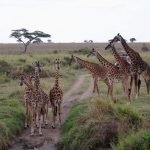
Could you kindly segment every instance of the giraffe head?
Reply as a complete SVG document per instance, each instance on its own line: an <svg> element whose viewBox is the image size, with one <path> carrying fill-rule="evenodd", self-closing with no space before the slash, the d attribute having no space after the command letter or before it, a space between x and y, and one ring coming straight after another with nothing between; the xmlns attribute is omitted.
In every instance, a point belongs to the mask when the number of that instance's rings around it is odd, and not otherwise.
<svg viewBox="0 0 150 150"><path fill-rule="evenodd" d="M76 62L76 59L72 53L69 64L70 65L75 62Z"/></svg>
<svg viewBox="0 0 150 150"><path fill-rule="evenodd" d="M113 40L109 40L109 43L108 44L105 48L105 50L111 49L114 45L115 44L111 41Z"/></svg>
<svg viewBox="0 0 150 150"><path fill-rule="evenodd" d="M41 69L42 65L38 62L40 61L35 61L33 64L33 65L35 69L35 71L40 72L41 72Z"/></svg>
<svg viewBox="0 0 150 150"><path fill-rule="evenodd" d="M33 75L30 75L30 76L25 73L21 73L19 78L20 80L20 85L21 87L24 83L27 84L31 84L32 82Z"/></svg>
<svg viewBox="0 0 150 150"><path fill-rule="evenodd" d="M93 47L92 49L88 55L86 56L88 57L92 55L92 56L96 56L97 52Z"/></svg>
<svg viewBox="0 0 150 150"><path fill-rule="evenodd" d="M113 39L109 40L111 44L112 43L115 43L119 41L121 41L122 37L118 32L117 37L116 35Z"/></svg>
<svg viewBox="0 0 150 150"><path fill-rule="evenodd" d="M58 58L59 59L55 59L54 63L55 67L56 70L60 70L60 64L62 63L60 59Z"/></svg>

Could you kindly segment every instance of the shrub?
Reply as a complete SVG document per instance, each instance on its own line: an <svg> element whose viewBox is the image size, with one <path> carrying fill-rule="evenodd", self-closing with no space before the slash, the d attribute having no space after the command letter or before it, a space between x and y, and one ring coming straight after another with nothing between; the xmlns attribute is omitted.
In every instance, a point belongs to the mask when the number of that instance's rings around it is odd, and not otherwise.
<svg viewBox="0 0 150 150"><path fill-rule="evenodd" d="M142 49L140 49L144 52L150 51L148 50L150 49L146 46L147 45L143 43Z"/></svg>
<svg viewBox="0 0 150 150"><path fill-rule="evenodd" d="M17 60L20 62L23 63L27 62L26 61L26 59L21 58Z"/></svg>
<svg viewBox="0 0 150 150"><path fill-rule="evenodd" d="M10 82L10 78L5 75L0 75L0 84L7 83L5 82Z"/></svg>
<svg viewBox="0 0 150 150"><path fill-rule="evenodd" d="M86 47L84 48L82 48L78 50L75 50L69 53L73 54L71 53L76 54L74 53L79 54L88 55L90 51L90 49Z"/></svg>
<svg viewBox="0 0 150 150"><path fill-rule="evenodd" d="M51 58L47 57L43 57L43 58L39 60L41 64L46 65L48 64L49 65L54 63L52 61Z"/></svg>
<svg viewBox="0 0 150 150"><path fill-rule="evenodd" d="M118 144L116 145L111 146L114 147L111 149L116 150L150 150L150 130L141 130L137 132L135 132L137 133L133 132L129 134L125 137L121 137L119 140Z"/></svg>
<svg viewBox="0 0 150 150"><path fill-rule="evenodd" d="M75 110L80 107L79 106L74 108L73 109L67 121L65 123L63 127L62 135L62 139L59 144L59 149L64 150L77 150L75 149L82 150L94 150L100 148L111 148L111 143L117 143L120 135L123 134L127 133L132 130L136 131L142 124L142 117L134 110L129 106L124 105L122 106L119 104L115 105L112 103L98 98L94 98L89 104L89 107L87 107L83 108L84 105L80 105L83 106L78 110L83 113L75 113ZM72 113L73 110L74 113Z"/></svg>
<svg viewBox="0 0 150 150"><path fill-rule="evenodd" d="M0 71L1 75L3 73L9 73L12 67L10 64L2 60L0 60Z"/></svg>

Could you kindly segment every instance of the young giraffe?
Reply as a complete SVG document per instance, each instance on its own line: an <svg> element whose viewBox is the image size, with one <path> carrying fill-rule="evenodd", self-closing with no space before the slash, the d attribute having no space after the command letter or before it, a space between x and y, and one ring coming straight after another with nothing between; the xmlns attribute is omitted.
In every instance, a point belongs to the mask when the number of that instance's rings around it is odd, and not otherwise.
<svg viewBox="0 0 150 150"><path fill-rule="evenodd" d="M98 95L99 95L99 91L97 81L98 83L98 79L99 77L101 81L102 79L108 87L108 81L106 77L106 69L103 67L97 64L92 62L86 61L78 57L72 55L71 60L72 63L73 61L77 62L91 72L91 73L93 77L94 82L93 86L94 84L93 91L94 94L95 90L96 87L97 91Z"/></svg>
<svg viewBox="0 0 150 150"><path fill-rule="evenodd" d="M31 103L32 91L33 90L32 77L27 76L25 73L21 73L23 74L20 74L20 86L24 85L23 84L24 82L26 86L24 90L24 94L25 108L25 126L23 127L27 128L29 125L29 118L30 114L29 105Z"/></svg>
<svg viewBox="0 0 150 150"><path fill-rule="evenodd" d="M139 81L138 79L140 74L146 71L148 67L148 64L144 61L143 61L138 52L135 51L130 47L129 46L126 42L124 38L119 34L116 34L118 35L114 37L112 41L112 42L116 42L120 41L122 45L124 48L124 49L130 58L131 62L131 64L130 71L133 77L135 86L135 98L137 98L139 94L138 85L138 81Z"/></svg>
<svg viewBox="0 0 150 150"><path fill-rule="evenodd" d="M39 92L40 95L41 93L41 102L43 102L42 108L41 112L42 110L41 114L42 113L41 115L43 116L43 121L45 124L46 126L48 123L48 113L49 99L48 95L44 92L40 85L40 78L41 66L38 60L37 62L36 62L33 64L35 69L34 80L35 81L34 84L35 89ZM36 119L41 119L39 118L38 118Z"/></svg>
<svg viewBox="0 0 150 150"><path fill-rule="evenodd" d="M24 97L25 101L28 102L28 107L27 105L28 109L26 118L26 120L28 116L29 120L28 124L29 122L30 124L30 135L33 136L34 134L36 123L36 118L38 114L40 117L39 110L41 110L40 104L41 94L40 96L39 92L36 91L34 87L31 83L30 81L31 81L30 77L25 74L21 74L20 77L20 81L21 81L20 83L21 87L24 83L26 85L27 89L25 92ZM39 135L42 135L41 128L41 126L39 126ZM27 122L27 120L25 121Z"/></svg>
<svg viewBox="0 0 150 150"><path fill-rule="evenodd" d="M128 82L129 80L130 75L131 77L130 69L130 65L128 61L127 63L127 60L123 57L120 56L117 51L114 45L115 44L110 41L109 43L105 48L105 50L110 49L111 47L112 51L112 52L119 66L119 71L120 69L122 73L123 72L127 77L128 75ZM130 94L131 90L129 88L129 92L128 95L129 93L128 97L130 98ZM125 91L125 87L123 87L124 89Z"/></svg>
<svg viewBox="0 0 150 150"><path fill-rule="evenodd" d="M59 84L59 80L60 74L59 75L60 66L61 62L60 59L56 59L54 63L55 65L56 72L55 77L55 82L53 87L50 91L49 94L49 98L51 103L53 114L53 120L52 127L55 128L56 117L59 115L59 122L61 125L61 105L63 98L63 92Z"/></svg>
<svg viewBox="0 0 150 150"><path fill-rule="evenodd" d="M114 100L113 95L113 84L115 79L120 80L122 80L123 86L124 88L125 86L125 91L126 95L128 98L129 100L128 93L128 76L122 72L122 71L118 69L118 67L114 65L101 56L100 53L93 48L90 54L88 55L93 54L97 57L97 58L102 64L106 69L107 70L106 72L106 76L108 80L109 84L109 90L112 100Z"/></svg>

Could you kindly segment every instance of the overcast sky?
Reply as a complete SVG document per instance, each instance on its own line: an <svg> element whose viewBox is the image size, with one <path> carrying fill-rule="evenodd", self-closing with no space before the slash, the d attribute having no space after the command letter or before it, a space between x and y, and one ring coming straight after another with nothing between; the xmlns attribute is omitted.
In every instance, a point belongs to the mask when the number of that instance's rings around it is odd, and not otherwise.
<svg viewBox="0 0 150 150"><path fill-rule="evenodd" d="M114 37L117 33L121 33L128 41L131 37L135 37L139 42L150 42L150 0L0 0L0 43L5 42L15 42L15 39L9 37L12 29L26 28L30 31L39 30L48 33L52 35L51 40L55 42L82 42L85 40L92 40L95 42L105 42Z"/></svg>

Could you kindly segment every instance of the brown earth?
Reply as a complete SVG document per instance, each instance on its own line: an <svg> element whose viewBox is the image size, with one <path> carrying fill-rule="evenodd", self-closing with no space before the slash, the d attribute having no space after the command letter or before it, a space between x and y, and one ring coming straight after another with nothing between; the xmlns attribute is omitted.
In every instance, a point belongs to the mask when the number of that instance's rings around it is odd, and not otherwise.
<svg viewBox="0 0 150 150"><path fill-rule="evenodd" d="M41 44L30 44L28 48L27 52L38 52L45 53L53 51L65 51L63 50L69 51L78 50L82 48L94 48L98 50L103 50L105 47L107 43L43 43ZM8 44L0 44L0 54L11 54L22 53L24 49L23 44L12 44L6 43ZM150 49L150 43L137 43L138 42L134 43L129 43L129 47L130 46L134 49L138 51L141 51L143 44L149 49ZM121 44L117 43L116 46L117 48L121 48L122 47Z"/></svg>
<svg viewBox="0 0 150 150"><path fill-rule="evenodd" d="M56 150L57 148L57 143L59 139L60 135L60 131L61 127L57 126L56 129L52 129L49 124L49 127L45 128L43 128L43 136L41 136L35 135L34 137L30 137L30 133L29 129L25 130L24 131L21 135L20 137L16 138L16 139L12 148L8 149L11 150L49 150ZM82 94L73 96L73 94L78 92L79 91L81 86L84 82L87 75L80 75L72 86L69 91L65 93L63 100L62 109L62 122L64 122L68 115L70 109L73 104L77 101L79 101L91 96L92 86L92 79L90 82L88 87Z"/></svg>

